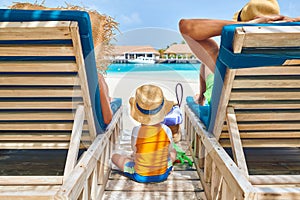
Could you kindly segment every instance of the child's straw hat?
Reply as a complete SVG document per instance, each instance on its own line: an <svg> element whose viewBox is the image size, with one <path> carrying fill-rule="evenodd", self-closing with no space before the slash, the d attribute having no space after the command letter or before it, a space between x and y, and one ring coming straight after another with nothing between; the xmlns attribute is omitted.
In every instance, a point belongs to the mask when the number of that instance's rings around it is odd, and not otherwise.
<svg viewBox="0 0 300 200"><path fill-rule="evenodd" d="M142 124L148 125L152 125L157 124L163 121L165 117L169 112L173 106L174 102L166 100L160 87L153 85L144 85L137 88L136 92L135 97L131 97L129 101L131 108L131 113L130 113L133 118L134 119Z"/></svg>

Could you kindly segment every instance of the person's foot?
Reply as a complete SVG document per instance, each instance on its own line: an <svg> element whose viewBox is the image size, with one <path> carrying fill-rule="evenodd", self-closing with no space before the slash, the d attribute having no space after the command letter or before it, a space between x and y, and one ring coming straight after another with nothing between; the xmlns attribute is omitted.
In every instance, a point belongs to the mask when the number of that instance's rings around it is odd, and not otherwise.
<svg viewBox="0 0 300 200"><path fill-rule="evenodd" d="M203 95L197 94L194 96L194 99L195 103L196 103L203 106L205 103L205 99Z"/></svg>

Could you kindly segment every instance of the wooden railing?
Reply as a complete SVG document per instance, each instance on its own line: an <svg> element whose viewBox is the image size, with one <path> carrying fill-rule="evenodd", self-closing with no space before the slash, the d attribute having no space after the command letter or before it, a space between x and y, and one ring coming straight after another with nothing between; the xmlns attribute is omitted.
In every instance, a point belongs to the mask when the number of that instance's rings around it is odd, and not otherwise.
<svg viewBox="0 0 300 200"><path fill-rule="evenodd" d="M213 135L206 131L204 126L196 115L186 106L185 111L185 127L188 139L191 144L191 150L195 164L207 197L209 199L224 199L228 200L235 199L255 199L255 189L248 180L241 172L240 170L234 162L229 156Z"/></svg>
<svg viewBox="0 0 300 200"><path fill-rule="evenodd" d="M104 134L98 135L94 141L88 149L82 156L74 168L72 169L73 164L67 164L72 162L67 162L66 168L69 168L65 172L65 176L63 180L63 183L59 190L55 195L55 199L69 199L73 200L78 199L101 199L104 191L107 180L111 170L109 161L113 150L120 134L122 113L122 106L114 116L112 121Z"/></svg>

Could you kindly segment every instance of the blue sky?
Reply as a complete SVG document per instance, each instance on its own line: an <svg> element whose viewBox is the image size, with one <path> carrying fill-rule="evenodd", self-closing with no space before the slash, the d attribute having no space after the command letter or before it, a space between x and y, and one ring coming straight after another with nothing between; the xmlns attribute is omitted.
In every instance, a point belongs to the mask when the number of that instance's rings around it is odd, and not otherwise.
<svg viewBox="0 0 300 200"><path fill-rule="evenodd" d="M248 1L244 0L186 0L182 1L176 0L96 0L68 0L64 1L60 0L45 0L45 6L53 7L64 6L66 1L70 4L84 6L91 9L95 9L102 14L108 15L114 18L120 24L119 27L121 34L118 33L116 37L117 41L116 43L122 45L151 45L157 48L162 48L174 42L181 42L182 40L178 30L178 21L182 18L204 18L227 19L231 19L234 13L242 8ZM293 17L300 16L300 0L278 0L281 10L281 14L291 16ZM4 8L18 0L2 0L0 6ZM19 0L19 2L29 2L33 3L37 0L29 0L25 1ZM43 2L41 0L37 2Z"/></svg>

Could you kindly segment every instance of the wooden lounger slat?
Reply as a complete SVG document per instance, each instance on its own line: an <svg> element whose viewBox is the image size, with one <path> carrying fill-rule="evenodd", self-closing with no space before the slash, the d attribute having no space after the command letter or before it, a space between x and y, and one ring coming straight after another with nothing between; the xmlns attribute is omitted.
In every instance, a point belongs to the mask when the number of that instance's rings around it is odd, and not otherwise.
<svg viewBox="0 0 300 200"><path fill-rule="evenodd" d="M41 97L49 97L47 98L56 97L82 97L81 91L80 88L76 87L51 87L53 88L45 87L29 87L25 88L15 87L11 87L7 88L1 87L0 90L0 96L1 98L5 97L6 98L19 98L24 97L22 98Z"/></svg>
<svg viewBox="0 0 300 200"><path fill-rule="evenodd" d="M252 132L248 131L240 131L240 136L242 139L245 138L300 138L300 131L276 131L278 132L272 131L258 131ZM221 135L221 139L229 138L228 132L223 132Z"/></svg>
<svg viewBox="0 0 300 200"><path fill-rule="evenodd" d="M300 130L300 124L296 122L295 123L291 122L283 122L285 123L277 122L267 122L263 123L238 123L239 130L242 131L251 131L249 130L258 131L266 131L279 130L283 131L288 130L292 131L293 130L295 131ZM227 130L227 126L224 126L223 131L226 130Z"/></svg>
<svg viewBox="0 0 300 200"><path fill-rule="evenodd" d="M253 103L238 101L239 102L231 103L229 104L234 107L236 109L271 109L300 109L300 103L298 104L294 104L287 102L285 104L284 100L282 103L274 102L272 104L272 101L269 103L265 101L264 101L261 103Z"/></svg>
<svg viewBox="0 0 300 200"><path fill-rule="evenodd" d="M64 111L32 111L14 111L10 112L6 111L1 111L0 109L0 121L27 121L34 120L32 121L41 120L73 120L74 118L75 113L71 111L68 112Z"/></svg>
<svg viewBox="0 0 300 200"><path fill-rule="evenodd" d="M4 143L3 140L0 144L0 148L3 149L68 149L69 147L70 142L68 141L57 141L53 140L55 141L28 141L18 142L14 141L10 142L5 141ZM82 141L79 148L82 149L86 149L90 146L91 142L89 141Z"/></svg>
<svg viewBox="0 0 300 200"><path fill-rule="evenodd" d="M250 138L287 138L286 134L299 131L300 129L299 123L300 119L299 114L300 101L299 66L290 66L276 67L262 67L236 70L236 75L233 86L228 105L232 106L235 110L242 141L245 145L255 146L255 143L248 144L249 142L243 142ZM289 145L294 146L299 146L299 142L296 140L287 142L283 140L275 140L285 146ZM272 146L276 146L276 142L271 144L266 140L261 140L257 143L267 142L266 145ZM270 132L279 131L275 135L269 134L264 134L265 130ZM295 139L299 138L299 134L294 134L290 137ZM252 134L243 134L243 131L252 132ZM221 136L221 138L228 138L228 134L226 132L225 136ZM225 124L223 131L227 132L227 127ZM269 137L259 137L258 133ZM282 131L281 136L280 135L280 131Z"/></svg>
<svg viewBox="0 0 300 200"><path fill-rule="evenodd" d="M299 100L300 103L300 91L296 92L298 91L293 92L289 91L282 92L278 91L265 91L267 90L261 91L250 91L244 90L246 91L234 91L231 93L230 100L236 101L241 100L284 100ZM260 102L263 103L265 102Z"/></svg>
<svg viewBox="0 0 300 200"><path fill-rule="evenodd" d="M32 28L41 28L50 27L54 28L61 27L70 27L75 25L76 26L78 25L77 22L65 21L27 21L17 22L19 21L14 22L10 21L11 22L0 22L0 27L3 31L4 30L8 28L21 28L25 29Z"/></svg>
<svg viewBox="0 0 300 200"><path fill-rule="evenodd" d="M0 45L0 56L75 56L74 53L73 47L69 45L19 45L9 45L11 46L5 45Z"/></svg>
<svg viewBox="0 0 300 200"><path fill-rule="evenodd" d="M298 66L275 66L273 67L262 67L248 68L238 69L236 72L236 76L250 76L271 75L269 74L282 76L289 75L300 74L300 67Z"/></svg>
<svg viewBox="0 0 300 200"><path fill-rule="evenodd" d="M279 30L276 26L258 26L252 27L241 27L237 28L235 33L233 45L234 53L240 53L243 47L300 47L300 35L298 27L286 27L282 26Z"/></svg>
<svg viewBox="0 0 300 200"><path fill-rule="evenodd" d="M300 111L296 112L290 112L286 111L280 112L280 110L275 110L277 111L265 112L261 111L253 112L238 112L237 110L236 115L237 119L239 122L248 121L257 121L255 122L264 121L280 121L284 122L285 121L289 121L294 120L292 121L299 120L300 120Z"/></svg>
<svg viewBox="0 0 300 200"><path fill-rule="evenodd" d="M51 40L62 40L60 39L66 40L70 40L71 36L69 31L69 27L53 27L49 28L45 27L41 28L34 28L34 27L26 29L22 28L17 28L13 27L15 28L10 28L0 29L0 40Z"/></svg>
<svg viewBox="0 0 300 200"><path fill-rule="evenodd" d="M253 147L257 148L262 147L264 148L269 147L278 147L276 148L285 147L299 147L300 145L300 140L299 138L285 139L282 138L278 139L274 138L270 139L260 139L251 138L247 139L242 139L242 146L245 147ZM218 142L224 147L231 147L231 145L230 141L225 139L222 139Z"/></svg>
<svg viewBox="0 0 300 200"><path fill-rule="evenodd" d="M0 80L0 86L6 86L4 85L12 86L10 85L21 86L31 85L42 86L53 86L64 85L66 86L79 85L80 83L77 75L64 75L66 76L60 75L51 75L47 76L43 75L38 76L28 75L6 75L8 76L1 77Z"/></svg>
<svg viewBox="0 0 300 200"><path fill-rule="evenodd" d="M283 80L274 79L268 80L246 79L238 79L234 81L233 86L234 89L249 88L276 88L280 89L285 88L300 88L299 83L299 79L288 79L283 81Z"/></svg>
<svg viewBox="0 0 300 200"><path fill-rule="evenodd" d="M68 141L70 140L71 132L46 132L48 131L41 132L43 131L36 132L32 132L28 131L30 132L0 132L0 141L18 141L21 136L22 138L22 140L25 141ZM83 132L81 139L84 141L88 141L91 139L88 132L84 133Z"/></svg>
<svg viewBox="0 0 300 200"><path fill-rule="evenodd" d="M29 142L25 141L23 142L1 142L0 144L0 148L3 149L68 149L69 145L69 142L55 142L47 141L48 142L41 141L43 142L37 141L39 142L33 141Z"/></svg>
<svg viewBox="0 0 300 200"><path fill-rule="evenodd" d="M73 100L62 102L64 101L35 101L27 102L11 101L7 102L3 101L0 101L0 112L1 110L2 109L14 109L18 110L25 109L33 109L31 110L38 109L76 109L78 105L83 103L82 101L76 100L73 99Z"/></svg>
<svg viewBox="0 0 300 200"><path fill-rule="evenodd" d="M34 21L32 22L8 22L10 23L2 22L0 24L0 40L52 40L71 39L70 28L72 26L74 26L74 22L73 24L69 21L49 21L45 22L41 21Z"/></svg>
<svg viewBox="0 0 300 200"><path fill-rule="evenodd" d="M28 61L20 62L14 61L16 62L0 62L0 73L3 72L74 72L78 71L76 63L72 61L50 61L46 62L42 61Z"/></svg>
<svg viewBox="0 0 300 200"><path fill-rule="evenodd" d="M51 122L53 123L47 122L27 122L29 123L23 122L14 122L6 123L0 122L0 130L5 131L20 131L24 130L31 131L29 130L42 131L50 130L57 131L68 131L72 130L72 127L73 123L71 122ZM88 126L86 123L84 126L84 130L88 130Z"/></svg>

